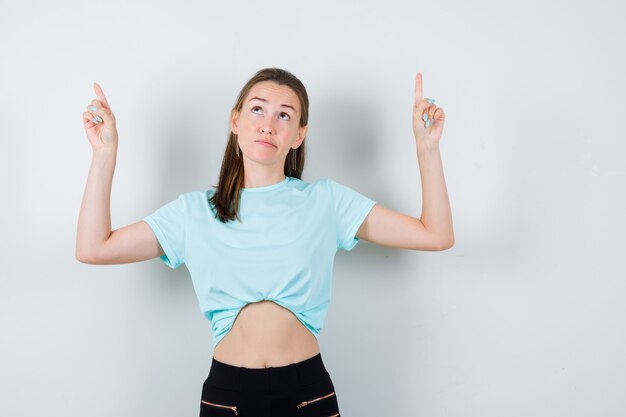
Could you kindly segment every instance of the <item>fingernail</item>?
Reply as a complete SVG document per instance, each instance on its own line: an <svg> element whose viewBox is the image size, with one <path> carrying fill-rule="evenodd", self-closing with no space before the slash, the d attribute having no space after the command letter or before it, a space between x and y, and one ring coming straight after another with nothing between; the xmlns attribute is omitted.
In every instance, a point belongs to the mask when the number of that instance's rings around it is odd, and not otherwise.
<svg viewBox="0 0 626 417"><path fill-rule="evenodd" d="M426 113L424 113L423 115L423 119L426 123L428 121L428 117Z"/></svg>
<svg viewBox="0 0 626 417"><path fill-rule="evenodd" d="M425 127L428 128L429 127L431 122L430 121L430 120L426 122Z"/></svg>
<svg viewBox="0 0 626 417"><path fill-rule="evenodd" d="M431 104L433 104L435 101L435 99L429 99L431 98L427 99L427 101Z"/></svg>
<svg viewBox="0 0 626 417"><path fill-rule="evenodd" d="M101 122L104 120L98 115L95 116L95 118L99 121L97 122Z"/></svg>
<svg viewBox="0 0 626 417"><path fill-rule="evenodd" d="M91 119L92 122L96 124L100 123L99 122L95 117Z"/></svg>
<svg viewBox="0 0 626 417"><path fill-rule="evenodd" d="M92 105L90 107L89 105L89 110L94 111L94 112L97 111L97 107Z"/></svg>

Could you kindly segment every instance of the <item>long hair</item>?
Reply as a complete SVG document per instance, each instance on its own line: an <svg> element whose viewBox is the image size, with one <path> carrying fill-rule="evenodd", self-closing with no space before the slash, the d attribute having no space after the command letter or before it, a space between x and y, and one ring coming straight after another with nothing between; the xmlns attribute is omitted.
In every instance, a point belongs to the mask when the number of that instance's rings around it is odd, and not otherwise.
<svg viewBox="0 0 626 417"><path fill-rule="evenodd" d="M218 185L213 187L216 191L209 201L215 211L215 215L220 221L225 222L236 219L240 221L239 212L240 191L244 184L244 172L243 155L238 157L236 153L238 146L237 135L230 131L219 175ZM309 102L305 87L297 77L288 71L278 68L265 68L260 70L250 78L240 91L232 111L240 112L243 106L243 102L252 87L259 82L272 81L280 85L284 85L292 89L299 98L301 110L301 115L299 123L300 128L306 126L308 122ZM284 175L301 179L305 161L305 138L297 149L290 149L285 159L284 170ZM294 170L293 165L294 152L296 161Z"/></svg>

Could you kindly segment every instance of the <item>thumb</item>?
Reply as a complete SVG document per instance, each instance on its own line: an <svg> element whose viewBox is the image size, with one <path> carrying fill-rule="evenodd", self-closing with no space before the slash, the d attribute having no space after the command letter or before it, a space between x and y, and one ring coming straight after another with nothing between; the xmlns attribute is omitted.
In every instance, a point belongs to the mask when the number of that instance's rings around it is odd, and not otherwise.
<svg viewBox="0 0 626 417"><path fill-rule="evenodd" d="M97 110L94 111L92 110L93 113L101 117L105 125L109 125L114 126L116 121L114 115L110 109L101 106L97 106Z"/></svg>

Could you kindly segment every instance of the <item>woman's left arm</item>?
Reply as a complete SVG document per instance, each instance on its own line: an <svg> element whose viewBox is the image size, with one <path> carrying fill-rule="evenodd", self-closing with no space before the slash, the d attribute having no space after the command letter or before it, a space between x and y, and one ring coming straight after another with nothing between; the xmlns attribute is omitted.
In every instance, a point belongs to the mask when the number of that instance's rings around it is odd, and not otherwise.
<svg viewBox="0 0 626 417"><path fill-rule="evenodd" d="M452 247L454 243L454 237L450 204L445 182L439 145L445 118L444 110L434 105L434 100L422 97L422 76L419 72L416 77L415 98L413 109L413 128L422 187L422 217L417 218L397 212L376 204L358 230L356 237L386 246L418 250L443 250Z"/></svg>

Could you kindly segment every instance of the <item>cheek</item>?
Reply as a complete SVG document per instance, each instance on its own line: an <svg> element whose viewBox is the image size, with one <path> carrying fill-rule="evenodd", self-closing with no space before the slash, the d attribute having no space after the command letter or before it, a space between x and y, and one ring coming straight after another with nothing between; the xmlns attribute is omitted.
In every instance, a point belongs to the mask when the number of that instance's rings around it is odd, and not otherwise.
<svg viewBox="0 0 626 417"><path fill-rule="evenodd" d="M252 118L248 117L241 117L238 124L239 129L244 131L248 131L255 128L256 124L254 120Z"/></svg>

